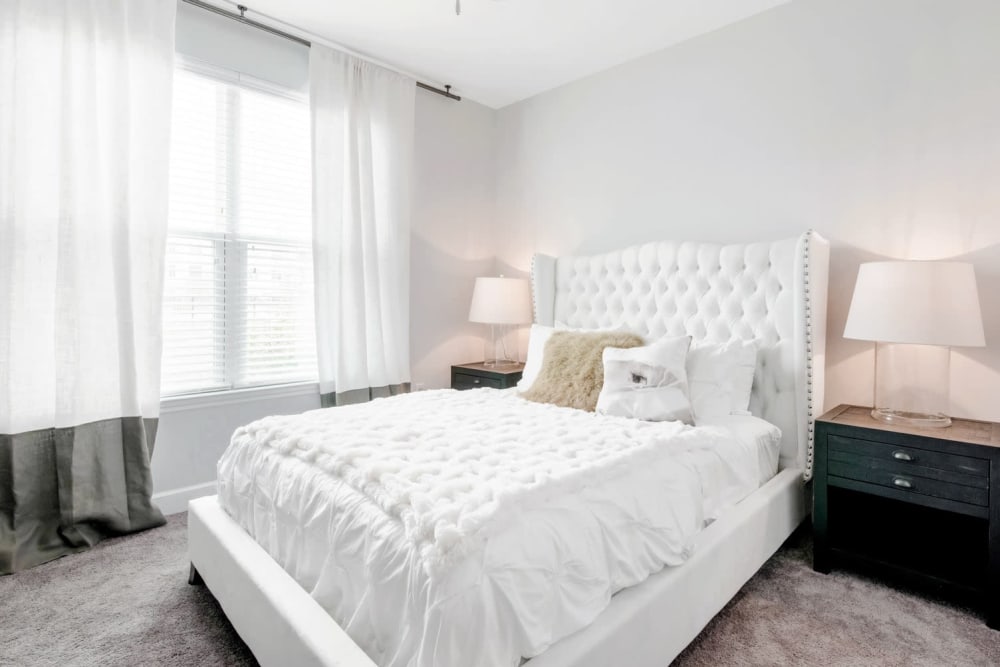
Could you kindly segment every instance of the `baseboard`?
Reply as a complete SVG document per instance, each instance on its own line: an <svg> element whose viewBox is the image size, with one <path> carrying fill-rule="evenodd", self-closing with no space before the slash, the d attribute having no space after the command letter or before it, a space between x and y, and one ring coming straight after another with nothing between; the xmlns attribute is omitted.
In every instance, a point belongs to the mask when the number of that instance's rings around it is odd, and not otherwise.
<svg viewBox="0 0 1000 667"><path fill-rule="evenodd" d="M153 494L152 500L160 509L164 515L168 515L187 511L189 501L197 498L216 494L216 481L206 483L189 486Z"/></svg>

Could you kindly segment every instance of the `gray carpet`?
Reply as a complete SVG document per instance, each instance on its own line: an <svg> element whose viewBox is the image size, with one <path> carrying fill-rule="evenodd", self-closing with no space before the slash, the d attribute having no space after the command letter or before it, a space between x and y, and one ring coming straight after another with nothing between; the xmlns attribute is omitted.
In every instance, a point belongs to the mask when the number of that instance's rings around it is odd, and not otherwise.
<svg viewBox="0 0 1000 667"><path fill-rule="evenodd" d="M186 667L253 664L253 659L204 587L187 586L185 514L171 516L166 526L134 536L107 541L95 548L12 576L0 577L0 665L24 667L36 665L176 665ZM910 592L895 590L860 576L837 572L824 576L812 572L809 536L801 531L786 544L674 663L684 667L716 665L1000 665L1000 633L989 630L977 612Z"/></svg>

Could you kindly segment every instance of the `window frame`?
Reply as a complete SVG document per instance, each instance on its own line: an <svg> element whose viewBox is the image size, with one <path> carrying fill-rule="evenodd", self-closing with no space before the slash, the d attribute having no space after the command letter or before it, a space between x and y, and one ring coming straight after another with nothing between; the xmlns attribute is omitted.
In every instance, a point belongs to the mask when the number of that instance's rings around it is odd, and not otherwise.
<svg viewBox="0 0 1000 667"><path fill-rule="evenodd" d="M186 407L233 403L251 399L305 395L318 392L318 365L311 378L246 385L236 384L241 369L246 367L246 353L237 339L247 331L245 308L224 310L223 333L225 354L223 358L225 385L164 392L161 373L161 404L177 409ZM284 240L266 237L253 232L241 233L237 230L238 212L236 191L224 193L220 199L225 202L223 231L210 231L181 228L173 232L168 224L166 239L177 238L206 240L212 242L216 259L221 262L226 287L224 294L229 295L230 282L243 283L238 277L247 265L248 248L254 243L301 248L311 251L311 244L288 243ZM192 57L176 54L173 72L183 71L231 86L236 86L299 103L308 106L309 97L307 93L290 89L237 71L210 64ZM239 164L239 135L241 107L232 100L239 93L230 88L226 122L233 131L227 133L225 179L230 182ZM238 301L246 305L245 293ZM246 283L236 288L246 290ZM168 278L164 275L164 286Z"/></svg>

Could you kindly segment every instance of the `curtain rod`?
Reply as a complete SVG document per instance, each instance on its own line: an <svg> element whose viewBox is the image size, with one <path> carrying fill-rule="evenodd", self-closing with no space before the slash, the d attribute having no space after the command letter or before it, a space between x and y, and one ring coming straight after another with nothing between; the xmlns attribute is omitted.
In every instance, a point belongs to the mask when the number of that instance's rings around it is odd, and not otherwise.
<svg viewBox="0 0 1000 667"><path fill-rule="evenodd" d="M307 47L311 47L311 41L246 17L247 7L243 5L237 5L238 14L200 0L182 0L183 2L239 22L243 24L295 42ZM423 89L443 96L453 100L460 101L461 97L450 92L451 85L445 85L444 90L416 80L416 86Z"/></svg>

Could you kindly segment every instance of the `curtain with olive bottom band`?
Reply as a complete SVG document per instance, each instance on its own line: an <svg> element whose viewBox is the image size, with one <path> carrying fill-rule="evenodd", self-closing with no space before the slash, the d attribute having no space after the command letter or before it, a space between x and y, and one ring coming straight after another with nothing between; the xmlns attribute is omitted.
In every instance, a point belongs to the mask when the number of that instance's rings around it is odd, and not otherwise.
<svg viewBox="0 0 1000 667"><path fill-rule="evenodd" d="M410 392L411 384L408 382L380 387L371 387L341 392L320 393L321 407L330 407L368 402L376 398L387 397Z"/></svg>
<svg viewBox="0 0 1000 667"><path fill-rule="evenodd" d="M0 3L0 574L15 572L94 545L102 539L164 524L164 517L152 503L150 461L159 410L161 315L167 214L168 158L176 3L172 0L7 0Z"/></svg>
<svg viewBox="0 0 1000 667"><path fill-rule="evenodd" d="M410 186L413 156L415 87L413 79L314 43L310 50L310 94L313 151L313 246L315 285L315 309L320 393L324 406L361 402L409 390L409 308Z"/></svg>
<svg viewBox="0 0 1000 667"><path fill-rule="evenodd" d="M136 417L124 417L64 428L43 429L12 435L0 435L0 575L36 566L64 555L92 547L106 537L125 534L162 525L165 519L150 499L152 485L149 466L150 446L155 436L156 420Z"/></svg>

